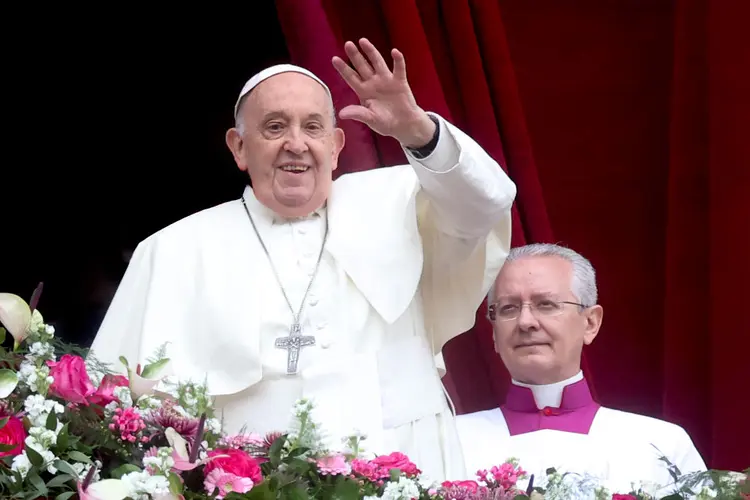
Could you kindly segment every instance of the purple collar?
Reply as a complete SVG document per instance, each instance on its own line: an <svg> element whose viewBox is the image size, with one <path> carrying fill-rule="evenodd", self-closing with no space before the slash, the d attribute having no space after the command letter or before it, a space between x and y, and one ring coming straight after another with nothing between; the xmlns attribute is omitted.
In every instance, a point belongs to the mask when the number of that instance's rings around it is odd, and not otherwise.
<svg viewBox="0 0 750 500"><path fill-rule="evenodd" d="M588 434L600 405L594 401L587 383L586 378L564 387L560 406L556 408L550 407L538 409L531 389L513 384L509 388L505 404L501 408L509 429L510 435L517 435L545 429L584 434Z"/></svg>

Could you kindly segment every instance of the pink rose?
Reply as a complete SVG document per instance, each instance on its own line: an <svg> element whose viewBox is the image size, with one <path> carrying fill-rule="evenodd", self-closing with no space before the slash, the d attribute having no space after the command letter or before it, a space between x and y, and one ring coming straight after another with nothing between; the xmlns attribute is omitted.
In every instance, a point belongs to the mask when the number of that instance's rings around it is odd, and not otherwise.
<svg viewBox="0 0 750 500"><path fill-rule="evenodd" d="M0 451L0 457L13 456L19 455L23 452L24 446L24 442L27 436L26 431L21 420L14 416L10 416L7 422L0 430L0 444L7 445L16 445L13 449L6 451ZM0 417L0 419L5 417Z"/></svg>
<svg viewBox="0 0 750 500"><path fill-rule="evenodd" d="M125 377L121 375L116 375L108 374L103 377L102 381L94 394L91 395L87 398L89 403L101 406L105 406L110 403L117 400L113 393L116 387L129 387L129 380Z"/></svg>
<svg viewBox="0 0 750 500"><path fill-rule="evenodd" d="M380 456L371 461L384 469L389 473L391 469L399 469L404 474L408 476L415 476L421 472L414 463L413 464L407 456L399 452L395 452L388 455Z"/></svg>
<svg viewBox="0 0 750 500"><path fill-rule="evenodd" d="M612 496L612 500L638 500L637 497L629 494L613 494Z"/></svg>
<svg viewBox="0 0 750 500"><path fill-rule="evenodd" d="M255 485L262 481L262 472L257 461L247 453L236 449L225 448L223 449L216 449L209 452L207 457L212 458L207 464L204 469L204 476L208 476L214 469L220 469L225 473L232 474L241 478L250 478ZM218 455L227 455L214 458L213 458Z"/></svg>
<svg viewBox="0 0 750 500"><path fill-rule="evenodd" d="M87 373L84 359L79 356L67 354L61 357L59 361L48 361L47 363L50 368L50 375L55 379L50 388L51 393L69 402L80 404L88 405L87 397L97 392L91 381Z"/></svg>

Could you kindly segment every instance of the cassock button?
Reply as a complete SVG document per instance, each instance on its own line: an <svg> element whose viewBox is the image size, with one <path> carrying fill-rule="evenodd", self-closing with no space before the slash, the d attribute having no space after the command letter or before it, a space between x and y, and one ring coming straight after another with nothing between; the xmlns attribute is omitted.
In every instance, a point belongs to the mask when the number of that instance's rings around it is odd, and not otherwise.
<svg viewBox="0 0 750 500"><path fill-rule="evenodd" d="M551 408L547 407L545 409L544 407L543 413L545 416L549 416L553 415L553 412Z"/></svg>

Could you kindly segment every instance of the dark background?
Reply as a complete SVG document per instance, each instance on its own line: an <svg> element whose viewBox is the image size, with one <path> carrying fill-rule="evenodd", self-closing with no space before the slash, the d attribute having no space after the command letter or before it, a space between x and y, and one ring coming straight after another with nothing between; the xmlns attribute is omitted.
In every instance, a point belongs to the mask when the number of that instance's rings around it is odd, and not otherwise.
<svg viewBox="0 0 750 500"><path fill-rule="evenodd" d="M127 253L151 233L198 210L238 197L245 182L224 142L224 131L233 125L232 113L235 99L248 77L268 65L289 60L273 0L252 1L242 8L211 19L211 13L183 10L174 13L65 11L19 12L5 19L18 32L2 35L11 48L4 66L3 154L0 175L3 216L0 220L0 291L18 294L28 300L38 282L45 282L39 309L65 340L88 345L125 267Z"/></svg>

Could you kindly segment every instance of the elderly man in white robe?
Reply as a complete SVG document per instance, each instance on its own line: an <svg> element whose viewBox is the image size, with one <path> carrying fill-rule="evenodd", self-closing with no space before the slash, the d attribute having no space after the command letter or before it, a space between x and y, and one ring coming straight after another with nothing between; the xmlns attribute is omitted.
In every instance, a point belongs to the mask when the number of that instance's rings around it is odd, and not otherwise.
<svg viewBox="0 0 750 500"><path fill-rule="evenodd" d="M331 62L362 103L341 109L339 118L359 120L381 135L394 137L402 146L409 164L344 175L331 182L344 141L328 87L311 72L293 65L273 66L252 77L242 89L235 107L236 126L225 135L238 168L252 180L240 198L196 213L157 232L139 244L91 348L99 360L115 362L120 355L141 363L164 343L175 376L207 383L227 432L286 430L293 406L299 398L312 398L329 447L340 448L342 438L356 431L366 435L365 448L372 453L404 452L434 481L464 476L465 471L450 401L442 384L441 350L447 341L473 327L476 313L510 249L511 209L517 190L502 168L473 140L437 114L425 112L416 103L407 80L404 55L393 49L393 71L369 40L344 44L351 66L338 57Z"/></svg>
<svg viewBox="0 0 750 500"><path fill-rule="evenodd" d="M685 430L674 424L654 418L603 407L594 401L581 369L582 346L592 343L599 331L604 310L597 302L597 288L595 271L590 261L571 249L551 244L533 244L512 249L489 296L488 314L493 326L495 347L512 377L506 401L498 408L457 416L457 425L469 474L490 468L512 457L519 459L521 467L535 476L537 485L544 481L548 468L591 476L620 491L630 491L631 484L670 485L671 479L666 463L660 457L665 457L684 474L707 470L704 462Z"/></svg>

